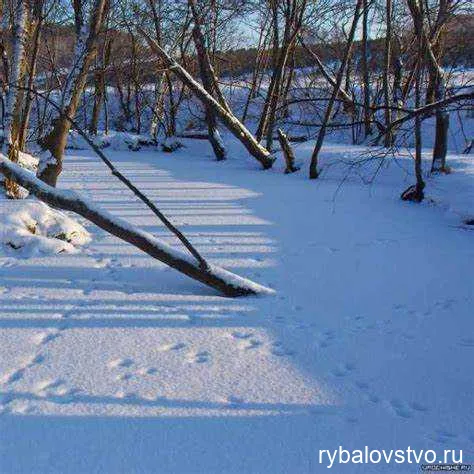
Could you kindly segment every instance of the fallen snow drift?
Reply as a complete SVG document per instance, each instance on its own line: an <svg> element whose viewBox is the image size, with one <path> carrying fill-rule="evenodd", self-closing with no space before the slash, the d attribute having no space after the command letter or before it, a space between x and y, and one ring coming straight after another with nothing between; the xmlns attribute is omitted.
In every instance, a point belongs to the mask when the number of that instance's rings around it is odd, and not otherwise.
<svg viewBox="0 0 474 474"><path fill-rule="evenodd" d="M2 244L26 257L35 256L43 254L55 254L63 252L75 253L78 247L90 242L90 235L83 226L60 211L54 210L42 202L35 201L21 203L17 211L9 215L4 215L0 217L1 235Z"/></svg>

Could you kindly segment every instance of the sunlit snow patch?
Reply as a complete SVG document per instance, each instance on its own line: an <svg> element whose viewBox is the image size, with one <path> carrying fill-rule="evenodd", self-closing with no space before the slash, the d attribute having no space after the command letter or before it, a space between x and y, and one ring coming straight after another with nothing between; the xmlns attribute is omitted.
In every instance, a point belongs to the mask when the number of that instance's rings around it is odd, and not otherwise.
<svg viewBox="0 0 474 474"><path fill-rule="evenodd" d="M77 247L90 242L90 235L84 227L63 213L53 209L40 201L20 203L17 211L9 215L0 216L1 241L4 246L23 257L29 257L44 254L54 254L64 252L72 253L77 251Z"/></svg>

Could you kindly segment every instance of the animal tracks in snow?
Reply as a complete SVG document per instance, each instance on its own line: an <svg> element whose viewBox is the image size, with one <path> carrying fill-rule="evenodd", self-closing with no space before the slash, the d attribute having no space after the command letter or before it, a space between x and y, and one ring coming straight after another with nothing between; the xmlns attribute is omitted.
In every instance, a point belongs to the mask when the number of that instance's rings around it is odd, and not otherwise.
<svg viewBox="0 0 474 474"><path fill-rule="evenodd" d="M397 398L395 398L388 400L382 400L372 389L369 383L363 380L356 380L355 383L356 388L362 392L363 397L372 404L378 404L380 403L390 411L393 414L403 419L409 419L414 417L418 414L423 414L429 411L428 407L418 401L410 402Z"/></svg>
<svg viewBox="0 0 474 474"><path fill-rule="evenodd" d="M334 369L331 371L334 376L339 377L345 377L349 375L355 370L355 366L353 363L347 362L339 365Z"/></svg>
<svg viewBox="0 0 474 474"><path fill-rule="evenodd" d="M175 351L179 351L185 348L186 346L186 344L182 342L180 342L176 343L166 344L160 347L159 346L159 351L164 352Z"/></svg>
<svg viewBox="0 0 474 474"><path fill-rule="evenodd" d="M190 355L189 357L189 361L193 363L197 363L201 364L210 362L211 358L211 355L209 351L203 350Z"/></svg>

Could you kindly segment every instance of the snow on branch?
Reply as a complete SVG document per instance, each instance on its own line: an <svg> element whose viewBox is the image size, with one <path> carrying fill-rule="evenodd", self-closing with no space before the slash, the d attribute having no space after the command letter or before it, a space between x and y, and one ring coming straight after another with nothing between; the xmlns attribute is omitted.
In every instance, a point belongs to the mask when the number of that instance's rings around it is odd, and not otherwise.
<svg viewBox="0 0 474 474"><path fill-rule="evenodd" d="M150 234L132 225L124 219L116 217L74 192L65 190L60 190L48 185L34 176L33 174L10 161L5 156L0 154L0 172L8 178L13 179L42 201L56 208L75 212L104 230L133 245L154 258L190 277L218 290L227 296L235 297L247 295L272 294L274 291L216 266L210 265L204 270L193 257L169 246Z"/></svg>

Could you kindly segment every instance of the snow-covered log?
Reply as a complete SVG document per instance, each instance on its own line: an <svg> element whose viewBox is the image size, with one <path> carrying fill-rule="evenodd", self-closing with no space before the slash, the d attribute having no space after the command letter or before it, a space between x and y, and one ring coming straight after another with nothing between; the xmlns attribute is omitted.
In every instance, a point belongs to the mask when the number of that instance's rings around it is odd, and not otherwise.
<svg viewBox="0 0 474 474"><path fill-rule="evenodd" d="M236 275L219 267L210 265L204 270L194 258L194 257L183 252L172 248L152 235L132 225L125 220L114 216L72 191L60 190L48 185L36 177L30 172L15 164L0 154L0 172L8 178L13 179L28 190L40 200L56 208L77 213L106 231L142 250L149 255L188 276L222 292L224 295L234 297L238 296L264 294L272 294L273 290Z"/></svg>
<svg viewBox="0 0 474 474"><path fill-rule="evenodd" d="M152 50L161 57L167 67L188 87L205 106L211 107L233 135L244 145L251 155L257 159L265 169L271 168L275 159L268 150L260 144L245 126L232 114L227 110L211 95L179 64L164 51L162 47L147 34L143 29L139 28L140 32L144 37Z"/></svg>

